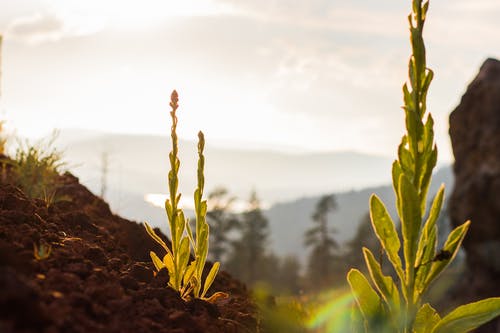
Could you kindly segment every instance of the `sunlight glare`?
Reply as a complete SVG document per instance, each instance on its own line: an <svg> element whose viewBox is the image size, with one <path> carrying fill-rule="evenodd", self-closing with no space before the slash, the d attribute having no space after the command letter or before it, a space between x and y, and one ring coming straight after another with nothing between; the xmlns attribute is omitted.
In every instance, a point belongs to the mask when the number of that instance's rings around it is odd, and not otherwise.
<svg viewBox="0 0 500 333"><path fill-rule="evenodd" d="M216 15L227 11L229 7L218 4L211 0L184 0L180 1L164 0L108 0L104 1L100 0L88 0L84 1L76 0L47 0L57 15L70 25L77 25L86 30L94 30L109 27L117 29L122 28L139 28L161 23L171 18Z"/></svg>
<svg viewBox="0 0 500 333"><path fill-rule="evenodd" d="M307 322L307 327L311 329L315 329L315 332L321 332L336 333L347 332L350 328L351 314L351 310L354 303L354 299L350 290L345 290L341 291L337 290L323 291L319 296L318 305L311 313L309 320Z"/></svg>

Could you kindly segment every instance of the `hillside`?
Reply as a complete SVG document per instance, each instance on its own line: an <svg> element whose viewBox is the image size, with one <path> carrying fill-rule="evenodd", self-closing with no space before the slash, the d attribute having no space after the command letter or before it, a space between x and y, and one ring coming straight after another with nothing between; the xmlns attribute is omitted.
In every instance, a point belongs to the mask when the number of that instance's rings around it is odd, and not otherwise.
<svg viewBox="0 0 500 333"><path fill-rule="evenodd" d="M22 332L26 333L43 332L63 333L72 332L114 333L129 332L189 332L193 333L210 332L238 332L257 330L257 321L254 307L244 286L223 271L218 275L211 290L227 291L230 296L213 304L198 300L183 301L173 289L167 288L168 273L164 270L156 275L149 256L150 249L162 254L162 249L147 235L143 226L112 214L107 203L94 195L78 182L77 178L68 173L57 178L59 200L52 202L30 198L11 182L9 175L0 181L0 310L0 333ZM0 162L6 161L0 155Z"/></svg>

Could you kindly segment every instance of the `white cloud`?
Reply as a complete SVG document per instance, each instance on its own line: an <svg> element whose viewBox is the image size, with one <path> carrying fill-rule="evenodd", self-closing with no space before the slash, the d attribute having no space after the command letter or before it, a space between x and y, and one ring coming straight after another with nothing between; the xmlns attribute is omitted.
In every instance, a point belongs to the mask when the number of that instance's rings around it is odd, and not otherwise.
<svg viewBox="0 0 500 333"><path fill-rule="evenodd" d="M64 22L59 18L53 15L37 13L35 14L15 19L7 28L6 33L7 37L26 41L30 43L35 43L59 40L67 31Z"/></svg>
<svg viewBox="0 0 500 333"><path fill-rule="evenodd" d="M36 7L36 11L29 14L25 12L20 16L13 16L7 26L7 35L12 38L25 41L33 44L59 40L66 37L71 37L89 35L105 30L130 31L155 28L167 21L173 19L203 16L219 15L233 11L229 5L217 4L210 0L184 0L180 1L166 0L82 0L45 0L42 6Z"/></svg>

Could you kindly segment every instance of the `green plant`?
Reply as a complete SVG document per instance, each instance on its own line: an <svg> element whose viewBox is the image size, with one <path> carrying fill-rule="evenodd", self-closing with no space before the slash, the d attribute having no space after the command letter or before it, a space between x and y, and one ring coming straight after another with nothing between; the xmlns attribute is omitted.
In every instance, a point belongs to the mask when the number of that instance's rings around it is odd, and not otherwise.
<svg viewBox="0 0 500 333"><path fill-rule="evenodd" d="M38 246L36 243L33 244L34 254L35 259L39 261L42 260L48 259L50 255L52 252L52 247L51 245L46 243L45 241L41 240Z"/></svg>
<svg viewBox="0 0 500 333"><path fill-rule="evenodd" d="M12 164L13 166L13 177L14 183L22 189L28 197L40 199L44 200L48 206L58 200L57 192L59 171L65 163L61 161L61 154L57 149L53 148L54 141L57 137L57 133L54 133L48 141L41 140L34 144L30 144L28 141L20 142L16 151L15 160Z"/></svg>
<svg viewBox="0 0 500 333"><path fill-rule="evenodd" d="M219 292L215 293L210 297L206 297L206 293L212 284L219 270L220 262L215 262L202 284L203 273L208 253L209 226L206 222L207 205L206 201L202 200L204 185L204 159L203 152L205 143L203 133L199 131L198 154L198 184L194 194L194 199L196 218L195 235L192 231L183 211L178 206L182 194L177 193L179 180L178 175L180 164L178 157L177 119L176 112L178 108L178 93L174 90L171 95L170 105L172 109L171 113L172 123L171 129L172 149L169 155L171 169L168 176L170 198L166 200L165 205L171 236L171 250L146 222L145 227L149 235L166 250L166 254L162 260L151 250L150 255L157 271L166 268L169 274L169 286L178 291L182 298L188 300L191 296L209 301L213 301L219 297L224 297L224 293ZM194 253L194 258L190 263L191 251L191 246Z"/></svg>
<svg viewBox="0 0 500 333"><path fill-rule="evenodd" d="M458 307L442 319L429 303L423 304L422 297L431 284L455 257L470 225L470 220L453 230L449 235L442 249L437 250L437 228L436 223L443 204L444 190L442 185L434 198L426 219L425 217L428 191L432 172L437 160L437 149L434 143L433 120L430 114L426 114L426 95L434 73L426 67L425 48L422 33L429 5L429 1L412 0L412 12L409 17L412 54L409 63L409 85L405 83L403 87L406 131L398 150L398 159L393 163L392 174L397 210L400 219L403 245L403 259L399 253L401 243L395 224L381 200L374 194L370 199L370 214L373 228L397 276L398 284L389 276L383 274L381 266L369 249L363 248L364 256L373 288L368 279L359 270L353 269L349 272L347 278L355 298L359 312L353 317L362 320L361 330L367 331L421 333L467 332L494 318L500 314L500 298L492 298Z"/></svg>
<svg viewBox="0 0 500 333"><path fill-rule="evenodd" d="M4 155L6 152L6 148L7 138L5 135L5 130L4 128L5 122L6 121L2 120L0 122L0 155ZM1 38L1 34L0 36Z"/></svg>

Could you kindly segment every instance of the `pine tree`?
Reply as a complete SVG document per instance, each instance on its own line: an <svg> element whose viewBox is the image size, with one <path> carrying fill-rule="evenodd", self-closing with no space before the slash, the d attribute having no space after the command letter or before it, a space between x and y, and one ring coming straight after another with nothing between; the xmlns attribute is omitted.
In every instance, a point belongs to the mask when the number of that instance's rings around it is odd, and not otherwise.
<svg viewBox="0 0 500 333"><path fill-rule="evenodd" d="M232 205L235 199L234 197L228 197L228 190L222 187L218 187L211 192L208 196L208 205L210 210L207 213L207 221L210 227L210 248L209 248L211 259L215 261L221 261L228 251L228 246L230 243L229 234L233 229L237 228L239 222L235 214L231 212Z"/></svg>
<svg viewBox="0 0 500 333"><path fill-rule="evenodd" d="M241 234L240 238L232 243L232 253L226 265L227 269L237 277L249 285L253 285L264 277L260 275L260 267L265 265L266 255L266 248L268 240L269 229L267 218L263 215L257 195L254 190L251 195L249 202L249 209L241 215L240 230Z"/></svg>
<svg viewBox="0 0 500 333"><path fill-rule="evenodd" d="M336 201L334 195L324 195L318 202L312 216L313 227L306 231L304 238L304 243L306 247L312 247L308 262L308 271L309 281L312 286L319 287L329 284L333 273L333 266L336 258L335 251L339 248L337 241L333 238L332 234L336 232L335 229L328 228L328 214L337 207Z"/></svg>

